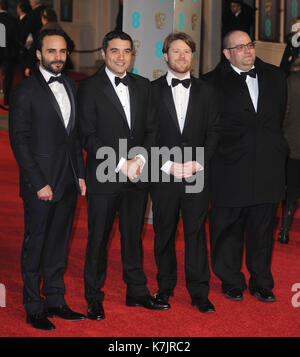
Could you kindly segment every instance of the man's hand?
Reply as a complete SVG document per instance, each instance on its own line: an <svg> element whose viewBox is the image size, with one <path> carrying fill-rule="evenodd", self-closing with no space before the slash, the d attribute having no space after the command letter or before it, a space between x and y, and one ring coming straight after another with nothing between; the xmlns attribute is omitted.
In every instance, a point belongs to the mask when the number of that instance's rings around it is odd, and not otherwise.
<svg viewBox="0 0 300 357"><path fill-rule="evenodd" d="M85 196L86 194L86 184L84 179L79 178L79 184L81 192L81 196Z"/></svg>
<svg viewBox="0 0 300 357"><path fill-rule="evenodd" d="M202 170L203 168L198 162L194 161L190 161L183 164L179 163L173 163L170 168L170 174L171 174L177 178L179 179L188 178L190 177L198 171Z"/></svg>
<svg viewBox="0 0 300 357"><path fill-rule="evenodd" d="M125 162L121 168L122 173L127 176L130 180L132 180L138 177L141 173L141 168L143 165L143 161L139 158L133 158L135 159L127 160Z"/></svg>
<svg viewBox="0 0 300 357"><path fill-rule="evenodd" d="M41 189L37 193L37 195L40 200L47 201L51 201L53 197L53 195L51 187L48 185L47 185Z"/></svg>

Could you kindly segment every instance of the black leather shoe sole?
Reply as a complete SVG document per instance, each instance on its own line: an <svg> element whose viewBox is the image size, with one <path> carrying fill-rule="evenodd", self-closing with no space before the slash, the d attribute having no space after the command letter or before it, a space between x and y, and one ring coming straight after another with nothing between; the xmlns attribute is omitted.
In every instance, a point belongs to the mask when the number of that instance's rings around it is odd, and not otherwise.
<svg viewBox="0 0 300 357"><path fill-rule="evenodd" d="M86 316L82 315L74 316L76 315L72 316L69 316L61 314L49 313L48 313L47 317L49 318L53 318L58 317L68 321L82 321L86 319Z"/></svg>
<svg viewBox="0 0 300 357"><path fill-rule="evenodd" d="M48 309L47 313L47 317L50 318L58 317L69 321L81 321L86 319L86 316L82 314L71 310L69 307L65 306L66 307L50 308Z"/></svg>
<svg viewBox="0 0 300 357"><path fill-rule="evenodd" d="M103 314L104 315L100 314L88 313L87 316L87 318L92 320L99 321L105 319L105 315Z"/></svg>
<svg viewBox="0 0 300 357"><path fill-rule="evenodd" d="M276 299L274 295L273 294L269 296L266 297L261 295L258 291L250 291L250 294L257 298L259 301L264 302L276 302Z"/></svg>
<svg viewBox="0 0 300 357"><path fill-rule="evenodd" d="M237 288L234 288L226 292L225 293L225 297L230 300L233 301L243 301L243 294L242 290Z"/></svg>
<svg viewBox="0 0 300 357"><path fill-rule="evenodd" d="M32 319L28 317L26 319L26 323L31 325L34 328L38 330L47 331L52 331L56 329L55 325L52 324L47 318L37 319Z"/></svg>
<svg viewBox="0 0 300 357"><path fill-rule="evenodd" d="M132 307L139 307L137 306L143 307L147 309L154 310L166 310L170 308L169 304L166 305L166 304L157 303L153 297L149 296L150 297L144 298L126 297L126 305Z"/></svg>
<svg viewBox="0 0 300 357"><path fill-rule="evenodd" d="M212 313L216 311L213 305L213 304L210 303L210 301L205 302L201 303L193 301L192 302L192 306L197 307L201 313Z"/></svg>

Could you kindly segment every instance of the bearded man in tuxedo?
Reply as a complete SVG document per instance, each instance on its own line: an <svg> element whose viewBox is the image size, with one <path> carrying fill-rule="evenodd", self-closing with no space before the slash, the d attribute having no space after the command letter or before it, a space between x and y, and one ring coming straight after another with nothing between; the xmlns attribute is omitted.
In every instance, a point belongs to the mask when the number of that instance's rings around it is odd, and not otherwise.
<svg viewBox="0 0 300 357"><path fill-rule="evenodd" d="M76 98L76 87L74 82L62 73L66 61L67 47L64 32L59 30L45 30L40 35L36 54L39 61L39 68L34 74L17 85L14 89L12 96L9 118L9 131L12 148L20 170L20 195L23 199L24 209L25 230L21 264L24 285L23 294L23 300L27 314L27 322L35 328L43 330L52 330L56 328L47 318L57 316L67 320L84 320L84 315L72 311L66 304L64 297L65 290L63 276L66 264L68 243L71 231L78 193L85 195L84 165L82 152L77 132L77 122L75 102ZM40 296L40 278L43 278L42 293L45 299Z"/></svg>

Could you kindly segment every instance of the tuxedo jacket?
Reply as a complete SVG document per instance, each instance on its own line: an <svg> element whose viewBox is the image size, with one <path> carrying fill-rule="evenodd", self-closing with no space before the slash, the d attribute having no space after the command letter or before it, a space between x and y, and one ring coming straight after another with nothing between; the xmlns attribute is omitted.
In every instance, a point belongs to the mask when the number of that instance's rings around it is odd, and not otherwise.
<svg viewBox="0 0 300 357"><path fill-rule="evenodd" d="M185 148L191 148L192 156L192 160L197 160L196 151L197 146L204 148L204 163L204 188L208 188L209 162L216 148L218 140L218 130L219 112L216 103L216 95L213 87L201 79L191 77L191 83L189 99L185 121L183 130L181 134L171 87L169 86L165 75L152 82L152 91L154 104L157 110L157 114L159 119L158 130L158 144L159 148L166 147L170 150L175 147L179 147L183 153ZM159 185L164 185L167 190L170 186L169 183L162 183L162 178L161 176ZM170 176L170 184L174 184L173 176ZM191 159L185 159L183 154L182 162L190 161ZM184 180L179 184L186 184L188 183ZM162 159L160 167L165 163Z"/></svg>
<svg viewBox="0 0 300 357"><path fill-rule="evenodd" d="M128 152L135 147L140 147L145 150L145 154L149 155L146 165L149 165L151 146L155 145L156 135L156 123L154 111L151 98L151 88L150 81L143 77L130 73L127 74L129 83L128 85L130 97L131 123L129 128L124 110L112 84L104 69L82 82L78 90L78 106L80 129L82 144L87 153L86 170L87 193L114 193L125 187L135 185L130 182L124 182L120 179L121 175L115 173L115 169L121 156L128 160L140 153L137 150L134 155L128 156ZM106 165L107 158L97 156L97 151L104 148L109 148L116 157L110 156L113 160L113 165L108 164L106 179L102 179L98 180L96 173L100 164ZM119 152L119 140L122 139L126 142L127 150ZM140 184L137 186L146 186Z"/></svg>
<svg viewBox="0 0 300 357"><path fill-rule="evenodd" d="M4 47L0 47L0 65L1 65L6 61L14 61L17 56L18 50L18 35L17 22L15 18L7 12L2 12L4 13L0 13L0 24L3 24L5 28L5 45Z"/></svg>
<svg viewBox="0 0 300 357"><path fill-rule="evenodd" d="M71 115L67 129L64 123L60 108L52 92L41 73L37 71L34 75L24 80L14 87L11 99L9 118L9 133L12 148L20 169L20 194L23 198L30 197L49 183L53 193L53 201L59 200L64 192L66 178L71 173L79 191L78 178L84 178L84 165L82 152L78 136L75 101L76 95L76 86L72 80L63 75L65 87L69 97L71 106Z"/></svg>
<svg viewBox="0 0 300 357"><path fill-rule="evenodd" d="M258 79L258 87L259 91L257 113L254 109L246 82L233 70L228 61L222 62L217 66L215 70L205 75L206 79L214 84L217 89L221 114L220 123L220 141L212 162L212 204L222 206L243 207L266 203L275 203L284 198L285 176L285 163L288 150L287 144L283 136L282 125L286 104L286 82L284 73L277 67L266 63L257 58L255 63Z"/></svg>

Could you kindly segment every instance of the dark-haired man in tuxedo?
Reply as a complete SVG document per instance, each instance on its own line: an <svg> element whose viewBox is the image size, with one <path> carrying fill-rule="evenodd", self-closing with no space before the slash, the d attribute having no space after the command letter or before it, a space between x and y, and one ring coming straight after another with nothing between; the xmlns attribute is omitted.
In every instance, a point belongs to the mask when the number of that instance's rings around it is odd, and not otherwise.
<svg viewBox="0 0 300 357"><path fill-rule="evenodd" d="M138 75L127 72L131 65L133 46L133 41L129 35L121 31L112 31L104 37L101 53L105 61L105 69L81 83L78 93L78 102L80 129L83 146L87 153L87 180L88 226L89 230L86 254L84 279L85 283L85 294L88 305L88 317L95 320L102 320L105 316L103 306L104 293L102 289L106 277L107 244L117 211L119 216L119 228L121 235L121 251L123 267L123 278L127 286L126 306L141 306L148 309L164 309L168 307L164 304L156 303L148 291L146 278L142 265L142 248L141 233L143 225L147 191L135 183L130 181L138 177L144 165L148 165L146 154L155 143L156 126L151 97L151 86L149 80ZM116 156L112 172L106 176L105 172L98 174L104 162L101 152L105 147L110 149ZM129 150L135 147L146 149L142 155L138 152L132 156L128 157ZM127 149L119 151L121 138L126 142Z"/></svg>
<svg viewBox="0 0 300 357"><path fill-rule="evenodd" d="M162 159L161 171L170 176L170 180L164 180L164 174L160 177L160 181L151 185L151 195L153 206L153 223L155 234L155 257L158 270L157 278L159 289L155 296L157 302L169 304L169 297L173 295L177 279L175 239L180 210L182 217L185 245L185 263L186 285L192 301L192 305L197 307L201 313L215 312L215 308L208 298L209 290L209 271L205 232L205 224L207 216L209 197L209 190L208 183L210 159L217 145L218 135L217 130L218 114L213 87L191 75L192 61L196 47L192 38L184 33L172 33L165 39L163 48L164 58L168 66L168 71L166 75L152 82L152 93L159 120L158 141L159 148L179 148L183 153L187 149L191 149L193 157L170 160ZM188 179L200 174L204 169L204 189L193 193L187 191ZM196 156L197 148L204 148L204 163Z"/></svg>
<svg viewBox="0 0 300 357"><path fill-rule="evenodd" d="M23 199L24 209L25 230L21 261L24 286L23 293L23 301L27 314L27 322L35 328L43 330L52 330L56 328L47 318L57 316L64 319L73 321L85 319L84 315L72 311L66 304L64 297L65 290L63 276L66 263L68 243L71 231L78 193L85 194L84 166L82 153L77 133L77 123L75 103L76 89L74 82L61 73L65 64L67 53L66 42L64 32L59 30L47 30L42 32L38 40L38 49L36 54L40 63L39 68L31 77L18 84L13 90L9 122L9 129L11 145L20 170L20 195ZM40 278L43 278L42 293L45 299L40 296Z"/></svg>
<svg viewBox="0 0 300 357"><path fill-rule="evenodd" d="M18 44L17 21L13 16L8 13L8 5L6 0L0 0L0 17L1 31L5 30L5 47L1 43L0 50L0 68L2 69L2 73L0 73L3 79L4 105L9 105L9 101L12 85L13 79L14 69L17 59ZM2 41L3 32L1 32L1 39Z"/></svg>
<svg viewBox="0 0 300 357"><path fill-rule="evenodd" d="M246 243L246 264L250 274L249 287L250 293L261 301L272 302L276 300L272 290L274 285L271 269L272 246L274 223L278 204L285 196L285 164L288 148L281 129L281 124L285 110L286 98L286 86L284 73L277 67L264 62L256 57L255 44L245 31L232 31L225 36L223 45L226 61L222 61L213 71L205 75L206 79L212 82L217 90L221 113L220 122L220 141L212 161L212 205L210 219L211 259L212 268L222 282L222 290L228 300L239 301L243 300L243 292L247 286L244 275L241 271L243 256L244 240Z"/></svg>

